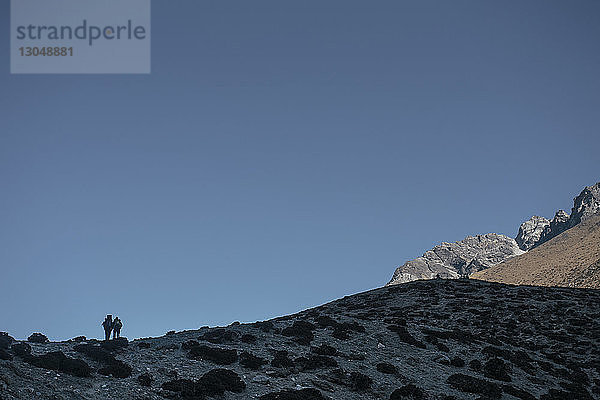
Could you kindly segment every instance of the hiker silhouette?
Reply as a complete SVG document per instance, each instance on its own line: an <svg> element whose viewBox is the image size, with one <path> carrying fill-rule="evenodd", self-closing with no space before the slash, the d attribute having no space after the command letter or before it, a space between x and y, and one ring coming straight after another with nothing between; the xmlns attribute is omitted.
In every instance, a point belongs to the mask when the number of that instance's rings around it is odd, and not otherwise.
<svg viewBox="0 0 600 400"><path fill-rule="evenodd" d="M118 317L115 317L114 321L113 322L113 339L121 338L120 337L120 332L123 325L121 321Z"/></svg>
<svg viewBox="0 0 600 400"><path fill-rule="evenodd" d="M105 339L107 342L110 338L111 332L113 330L114 324L113 320L112 319L112 315L107 315L104 321L101 325L103 326L105 333Z"/></svg>

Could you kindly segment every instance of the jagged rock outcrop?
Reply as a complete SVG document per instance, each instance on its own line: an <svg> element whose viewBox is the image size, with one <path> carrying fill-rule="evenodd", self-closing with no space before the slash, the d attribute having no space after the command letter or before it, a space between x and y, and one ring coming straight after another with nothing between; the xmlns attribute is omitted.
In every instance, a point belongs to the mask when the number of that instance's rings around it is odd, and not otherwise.
<svg viewBox="0 0 600 400"><path fill-rule="evenodd" d="M570 215L563 210L559 210L548 226L544 230L539 239L531 248L536 247L542 244L584 221L597 214L600 213L600 181L594 185L586 187L578 196L574 198L574 204Z"/></svg>
<svg viewBox="0 0 600 400"><path fill-rule="evenodd" d="M461 241L452 243L443 243L424 253L422 257L412 260L397 268L391 280L388 285L404 283L421 279L433 279L437 278L450 279L455 279L468 276L473 273L489 268L504 261L509 258L523 253L515 240L504 235L490 233L484 235L470 236Z"/></svg>
<svg viewBox="0 0 600 400"><path fill-rule="evenodd" d="M523 222L519 228L518 236L515 239L520 249L526 251L534 247L536 243L538 243L545 229L550 225L550 221L543 217L537 216L533 216L527 221Z"/></svg>
<svg viewBox="0 0 600 400"><path fill-rule="evenodd" d="M539 239L531 248L534 248L558 235L563 232L569 228L569 215L563 210L558 210L553 218L550 222L548 226L546 226Z"/></svg>
<svg viewBox="0 0 600 400"><path fill-rule="evenodd" d="M571 215L569 219L569 227L572 227L588 219L596 214L600 213L600 181L594 185L587 187L574 199L574 207L572 208Z"/></svg>

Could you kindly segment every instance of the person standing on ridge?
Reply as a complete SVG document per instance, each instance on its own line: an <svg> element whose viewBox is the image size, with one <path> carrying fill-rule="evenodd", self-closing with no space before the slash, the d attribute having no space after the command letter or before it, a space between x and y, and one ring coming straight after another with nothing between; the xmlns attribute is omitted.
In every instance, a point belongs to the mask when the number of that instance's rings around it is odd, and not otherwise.
<svg viewBox="0 0 600 400"><path fill-rule="evenodd" d="M114 323L112 319L112 315L107 315L104 321L101 325L103 326L105 333L105 341L109 341L111 332L113 329L113 325Z"/></svg>
<svg viewBox="0 0 600 400"><path fill-rule="evenodd" d="M120 332L123 325L121 321L117 316L113 322L113 339L120 338Z"/></svg>

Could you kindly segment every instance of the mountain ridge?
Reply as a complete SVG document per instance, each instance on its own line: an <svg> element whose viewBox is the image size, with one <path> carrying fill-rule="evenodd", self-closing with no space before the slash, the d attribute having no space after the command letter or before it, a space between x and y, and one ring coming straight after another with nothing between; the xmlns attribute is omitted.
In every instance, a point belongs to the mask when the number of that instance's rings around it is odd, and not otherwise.
<svg viewBox="0 0 600 400"><path fill-rule="evenodd" d="M519 256L539 246L593 216L600 214L600 182L586 187L573 199L573 205L570 216L563 210L558 210L552 220L535 215L520 225L517 235L514 239L507 236L490 233L483 235L470 236L460 241L449 243L443 242L415 259L410 260L396 268L391 279L386 286L410 282L415 280L440 278L447 279L455 279L468 276L493 267L514 257ZM487 238L476 243L471 238ZM440 258L439 253L445 254Z"/></svg>

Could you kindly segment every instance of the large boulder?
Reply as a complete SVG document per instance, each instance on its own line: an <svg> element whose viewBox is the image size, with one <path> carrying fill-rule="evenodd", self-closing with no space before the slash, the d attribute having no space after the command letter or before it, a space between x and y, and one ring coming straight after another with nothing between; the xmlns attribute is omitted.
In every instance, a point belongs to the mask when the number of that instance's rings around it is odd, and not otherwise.
<svg viewBox="0 0 600 400"><path fill-rule="evenodd" d="M34 333L28 337L27 341L31 343L39 343L44 344L49 342L49 340L44 334L40 333Z"/></svg>

